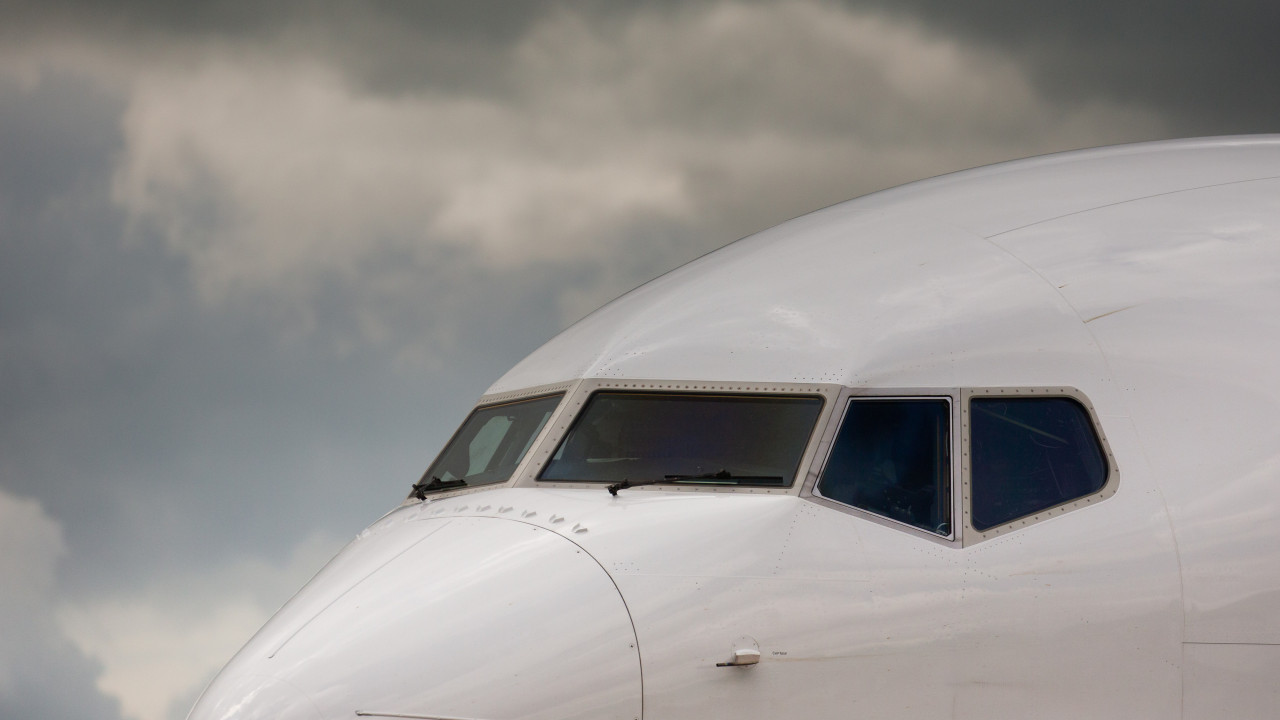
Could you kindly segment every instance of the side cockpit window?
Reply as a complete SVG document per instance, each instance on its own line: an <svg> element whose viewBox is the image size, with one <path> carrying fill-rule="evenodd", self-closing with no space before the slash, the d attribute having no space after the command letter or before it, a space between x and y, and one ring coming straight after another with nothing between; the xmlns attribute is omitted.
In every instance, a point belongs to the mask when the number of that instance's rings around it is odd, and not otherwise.
<svg viewBox="0 0 1280 720"><path fill-rule="evenodd" d="M1066 397L1020 398L990 398L972 397L970 401L972 526L981 531L1038 513L1099 491L1107 481L1108 463L1088 413L1076 400Z"/></svg>
<svg viewBox="0 0 1280 720"><path fill-rule="evenodd" d="M864 510L889 519L944 536L951 533L950 432L950 402L944 398L872 399L851 399L817 486L819 496Z"/></svg>
<svg viewBox="0 0 1280 720"><path fill-rule="evenodd" d="M430 492L504 482L508 480L558 405L563 395L557 394L508 403L479 407L472 412L413 489L419 499Z"/></svg>

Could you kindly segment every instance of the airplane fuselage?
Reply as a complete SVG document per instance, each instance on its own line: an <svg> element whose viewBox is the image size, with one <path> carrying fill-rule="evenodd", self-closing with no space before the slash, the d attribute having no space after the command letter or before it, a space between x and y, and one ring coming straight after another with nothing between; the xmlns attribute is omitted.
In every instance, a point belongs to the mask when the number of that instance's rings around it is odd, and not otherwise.
<svg viewBox="0 0 1280 720"><path fill-rule="evenodd" d="M211 684L190 718L625 718L1242 718L1280 715L1280 372L1280 138L1263 137L1148 144L1049 156L924 181L828 208L732 244L609 303L535 352L494 384L406 502L366 530L268 623Z"/></svg>

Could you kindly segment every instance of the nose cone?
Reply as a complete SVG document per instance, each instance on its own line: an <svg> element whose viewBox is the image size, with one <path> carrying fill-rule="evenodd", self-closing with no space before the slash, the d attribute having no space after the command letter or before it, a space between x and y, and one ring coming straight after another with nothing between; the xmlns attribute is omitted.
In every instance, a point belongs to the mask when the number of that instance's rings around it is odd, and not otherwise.
<svg viewBox="0 0 1280 720"><path fill-rule="evenodd" d="M268 676L256 675L242 675L222 682L216 696L207 692L202 700L188 718L221 718L241 720L320 720L324 717L308 697L291 687Z"/></svg>
<svg viewBox="0 0 1280 720"><path fill-rule="evenodd" d="M524 523L492 518L465 517L413 521L357 541L324 570L248 644L210 685L188 720L328 720L355 716L500 720L508 718L639 718L641 697L639 656L630 617L610 577L588 553L557 533Z"/></svg>

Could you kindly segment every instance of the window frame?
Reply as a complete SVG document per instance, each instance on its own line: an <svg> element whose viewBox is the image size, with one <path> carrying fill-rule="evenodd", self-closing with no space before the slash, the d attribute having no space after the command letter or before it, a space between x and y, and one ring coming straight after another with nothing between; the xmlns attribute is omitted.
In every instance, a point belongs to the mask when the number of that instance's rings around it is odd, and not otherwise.
<svg viewBox="0 0 1280 720"><path fill-rule="evenodd" d="M575 383L564 382L538 386L516 391L482 396L467 412L463 419L441 446L436 455L424 471L424 476L463 430L468 420L478 411L510 404L560 395L557 405L540 429L529 442L527 450L505 481L455 488L448 488L430 492L421 501L412 490L401 505L429 502L445 497L452 497L504 487L510 487L514 481L521 476L535 451L544 444L553 425L565 411Z"/></svg>
<svg viewBox="0 0 1280 720"><path fill-rule="evenodd" d="M537 480L594 392L603 391L741 395L818 396L824 401L790 487L716 486L660 483L628 489L627 493L644 491L789 495L944 546L967 547L1105 500L1118 492L1120 470L1094 406L1083 392L1071 386L931 387L857 388L832 383L630 380L587 378L483 396L468 412L468 418L476 409L563 392L560 402L507 482L439 491L428 496L427 501L506 487L578 489L601 488L601 483ZM1076 401L1085 411L1105 461L1107 475L1100 490L981 531L971 521L972 498L970 400L974 398L1064 397ZM819 495L815 487L830 457L834 440L853 399L913 400L944 399L949 402L951 535L944 536ZM418 502L411 493L404 504Z"/></svg>
<svg viewBox="0 0 1280 720"><path fill-rule="evenodd" d="M1073 387L1057 386L1005 387L963 388L962 393L963 408L961 433L958 439L962 465L963 535L965 546L1000 536L1102 501L1114 495L1119 486L1119 469L1095 409L1085 394ZM972 438L970 401L975 398L983 399L994 398L1026 399L1031 398L1065 398L1075 401L1085 412L1104 460L1106 476L1102 485L1098 490L1065 502L1008 521L980 531L972 523L972 475L971 458Z"/></svg>
<svg viewBox="0 0 1280 720"><path fill-rule="evenodd" d="M817 397L823 402L808 438L792 483L787 486L732 486L658 483L627 489L627 493L644 491L795 495L798 488L808 482L814 465L819 441L829 423L836 398L842 393L842 387L834 384L817 383L635 380L620 380L589 378L580 381L567 394L558 412L548 423L547 434L540 438L516 473L514 486L530 488L599 489L602 493L607 484L594 482L542 480L538 479L593 395L602 391L673 394L809 397Z"/></svg>
<svg viewBox="0 0 1280 720"><path fill-rule="evenodd" d="M960 390L955 388L916 388L885 389L845 388L834 404L836 408L822 434L818 447L820 461L812 464L802 486L801 497L828 508L865 519L871 522L933 542L949 546L959 546L964 534L960 531L961 505L961 494L958 490L961 467L959 460L958 429L960 425ZM835 440L844 421L851 403L858 400L943 400L947 402L949 423L948 434L950 443L947 466L949 474L951 515L950 531L948 535L943 535L821 495L816 486L831 459Z"/></svg>
<svg viewBox="0 0 1280 720"><path fill-rule="evenodd" d="M955 400L949 395L928 395L921 394L888 396L872 395L852 395L843 403L841 414L817 477L812 491L813 497L830 501L891 522L895 525L920 530L935 537L951 540L955 538L955 467L954 458L956 443L954 439L955 418L954 414ZM944 500L951 508L948 534L938 533L888 516L871 509L851 504L822 494L820 483L835 453L836 447L835 440L848 419L850 411L856 403L869 402L894 402L919 402L940 401L946 404L947 434L945 467L947 474L947 496Z"/></svg>
<svg viewBox="0 0 1280 720"><path fill-rule="evenodd" d="M620 482L623 478L585 479L569 479L562 476L554 478L544 477L556 461L556 457L568 444L574 431L586 420L593 403L597 402L606 396L621 398L669 399L675 404L685 400L736 401L759 401L763 404L781 405L798 401L810 406L813 413L813 423L804 435L795 437L796 445L789 445L793 449L798 445L801 450L789 475L778 474L778 479L786 481L780 484L752 483L746 480L740 484L708 482L703 486L726 487L753 487L792 488L803 475L802 463L805 448L809 445L825 407L825 399L819 395L780 393L673 392L658 391L632 391L597 389L589 397L583 409L574 419L565 435L561 437L551 457L538 474L537 480L538 484L561 483L577 485L602 484L608 485ZM637 478L644 485L697 485L697 482L654 482L643 475Z"/></svg>

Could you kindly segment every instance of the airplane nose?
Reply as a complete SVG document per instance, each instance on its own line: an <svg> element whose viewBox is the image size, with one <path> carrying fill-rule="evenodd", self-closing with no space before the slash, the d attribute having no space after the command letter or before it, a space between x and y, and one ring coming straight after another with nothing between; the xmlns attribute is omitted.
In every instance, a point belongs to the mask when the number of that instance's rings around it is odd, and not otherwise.
<svg viewBox="0 0 1280 720"><path fill-rule="evenodd" d="M511 718L641 718L640 658L630 616L610 577L588 553L558 533L521 522L494 518L456 517L412 521L355 542L279 612L221 672L194 707L188 720L328 720L353 717L506 719Z"/></svg>
<svg viewBox="0 0 1280 720"><path fill-rule="evenodd" d="M242 675L227 683L217 696L217 702L203 703L196 708L201 712L193 711L189 718L201 717L242 720L320 720L324 717L309 698L295 689L268 676L254 675Z"/></svg>

